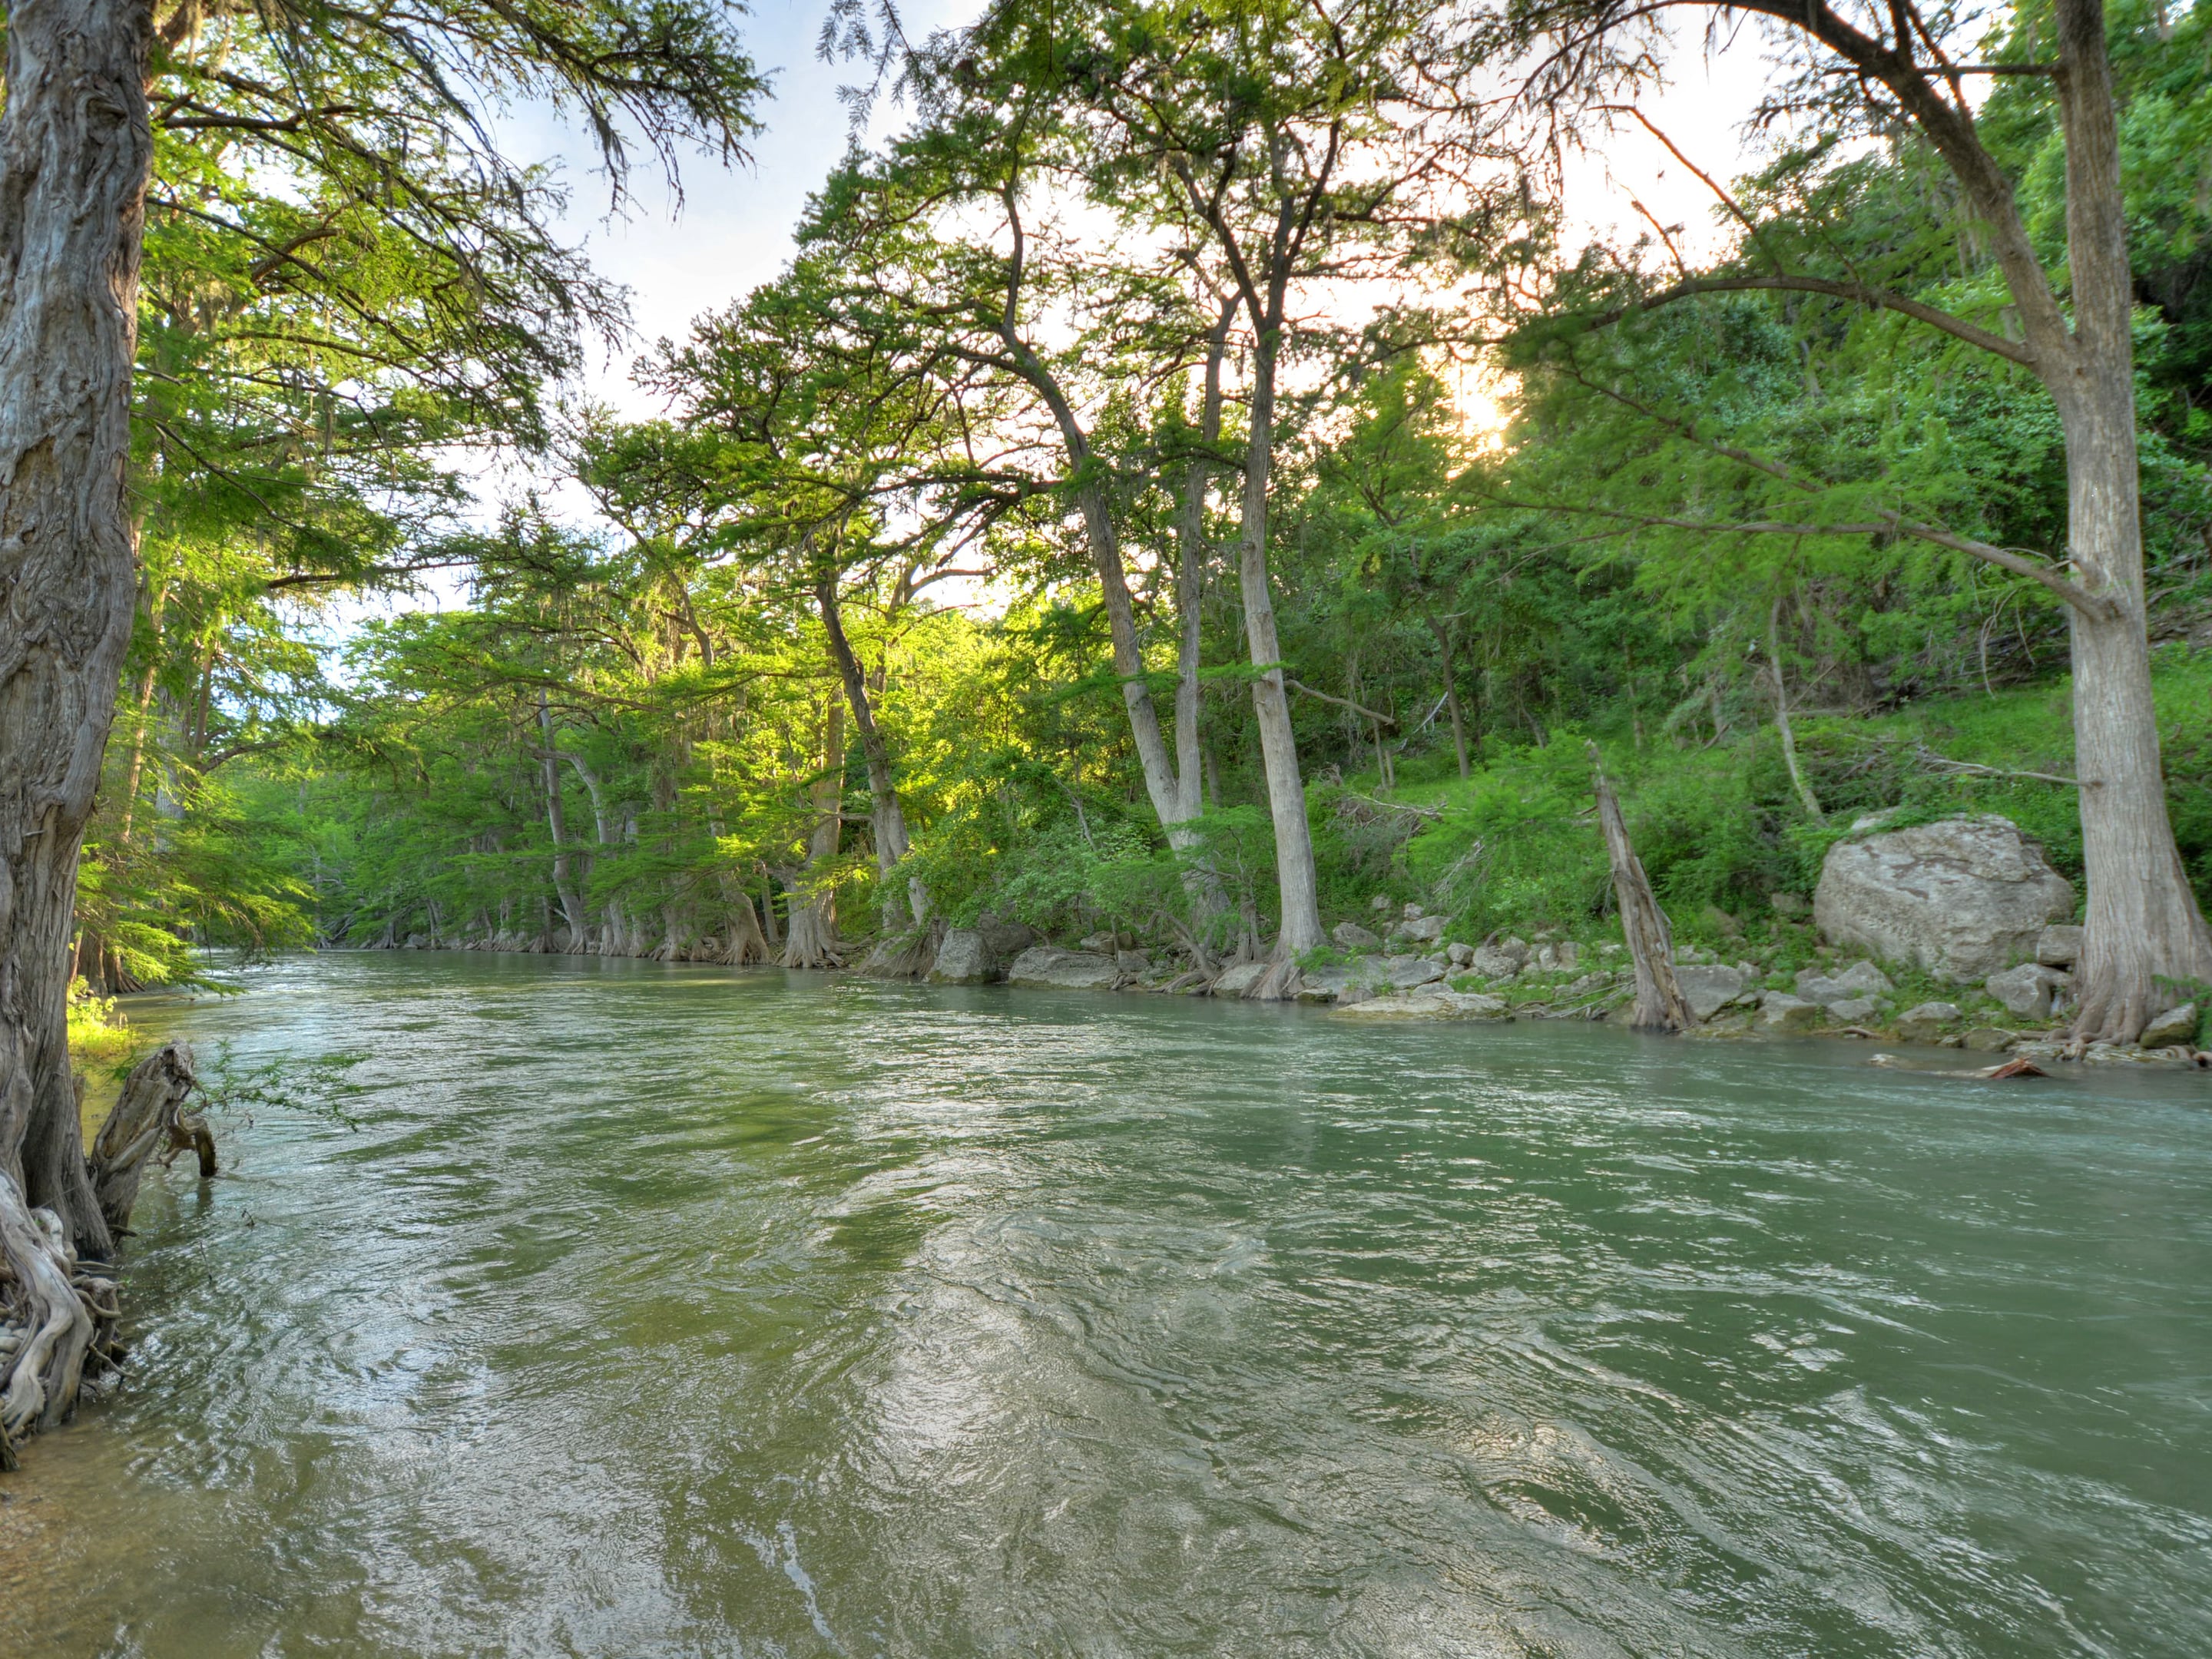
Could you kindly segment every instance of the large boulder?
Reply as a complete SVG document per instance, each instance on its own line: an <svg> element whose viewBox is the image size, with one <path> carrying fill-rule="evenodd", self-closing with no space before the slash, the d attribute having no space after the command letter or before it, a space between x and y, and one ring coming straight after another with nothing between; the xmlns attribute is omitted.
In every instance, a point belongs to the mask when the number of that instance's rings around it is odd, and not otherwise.
<svg viewBox="0 0 2212 1659"><path fill-rule="evenodd" d="M975 927L994 963L1003 967L1032 946L1044 942L1042 937L1035 929L1018 921L1003 921L988 909L979 915Z"/></svg>
<svg viewBox="0 0 2212 1659"><path fill-rule="evenodd" d="M2139 1037L2142 1047L2150 1048L2192 1043L2200 1020L2197 1004L2191 1002L2163 1012L2150 1021Z"/></svg>
<svg viewBox="0 0 2212 1659"><path fill-rule="evenodd" d="M2055 994L2069 982L2067 975L2038 963L2027 963L1991 975L1984 982L1984 990L2017 1018L2037 1020L2046 1018L2052 1010Z"/></svg>
<svg viewBox="0 0 2212 1659"><path fill-rule="evenodd" d="M1825 1006L1887 994L1895 989L1892 981L1870 962L1858 962L1839 974L1829 975L1814 969L1802 970L1796 978L1796 995L1805 1000Z"/></svg>
<svg viewBox="0 0 2212 1659"><path fill-rule="evenodd" d="M1112 988L1119 975L1114 958L1098 952L1068 950L1049 945L1036 945L1024 951L1013 961L1006 975L1009 984L1045 988L1101 989Z"/></svg>
<svg viewBox="0 0 2212 1659"><path fill-rule="evenodd" d="M1745 975L1737 969L1720 964L1678 964L1674 969L1676 981L1692 1013L1702 1022L1743 994L1747 982Z"/></svg>
<svg viewBox="0 0 2212 1659"><path fill-rule="evenodd" d="M1940 978L1977 981L2035 953L2045 925L2071 915L2075 897L2070 883L2051 868L2034 843L2002 817L1988 814L1870 834L1839 842L1828 853L1814 900L1814 917L1823 936L1832 944L1863 949L1883 959L1915 965Z"/></svg>
<svg viewBox="0 0 2212 1659"><path fill-rule="evenodd" d="M2072 969L2079 960L2082 951L2085 929L2076 925L2055 925L2043 929L2038 939L2034 957L2035 962L2045 966L2063 969Z"/></svg>
<svg viewBox="0 0 2212 1659"><path fill-rule="evenodd" d="M1437 960L1410 955L1395 955L1383 958L1382 965L1388 984L1400 989L1408 989L1442 980L1447 972L1446 965Z"/></svg>
<svg viewBox="0 0 2212 1659"><path fill-rule="evenodd" d="M1519 973L1528 959L1528 948L1518 940L1510 940L1499 945L1484 945L1473 951L1469 961L1471 970L1483 978L1494 980L1511 978Z"/></svg>
<svg viewBox="0 0 2212 1659"><path fill-rule="evenodd" d="M1384 941L1371 931L1354 922L1340 922L1332 930L1331 936L1337 947L1348 951L1374 951L1380 948Z"/></svg>
<svg viewBox="0 0 2212 1659"><path fill-rule="evenodd" d="M1440 916L1423 916L1406 919L1393 932L1393 936L1417 943L1433 943L1441 939L1447 925L1445 919Z"/></svg>
<svg viewBox="0 0 2212 1659"><path fill-rule="evenodd" d="M1761 1000L1758 1023L1761 1029L1774 1032L1810 1031L1820 1024L1824 1010L1820 1004L1782 992L1771 991L1765 994Z"/></svg>
<svg viewBox="0 0 2212 1659"><path fill-rule="evenodd" d="M955 984L988 984L1007 977L1008 965L1042 940L1036 931L1021 923L1001 922L990 911L984 911L973 927L949 929L940 940L934 962L929 965L927 977L931 982Z"/></svg>
<svg viewBox="0 0 2212 1659"><path fill-rule="evenodd" d="M1915 1006L1899 1017L1896 1028L1900 1036L1909 1041L1932 1042L1942 1035L1947 1028L1956 1024L1962 1016L1958 1006L1947 1002L1931 1001Z"/></svg>
<svg viewBox="0 0 2212 1659"><path fill-rule="evenodd" d="M930 982L949 984L981 984L991 982L1000 976L999 969L981 931L970 928L949 929L940 942L935 961L927 976Z"/></svg>
<svg viewBox="0 0 2212 1659"><path fill-rule="evenodd" d="M1264 961L1233 964L1223 970L1212 985L1211 994L1221 998L1243 997L1267 974L1270 964Z"/></svg>
<svg viewBox="0 0 2212 1659"><path fill-rule="evenodd" d="M1348 963L1303 969L1297 1000L1312 1003L1350 1003L1393 988L1383 962L1373 957Z"/></svg>

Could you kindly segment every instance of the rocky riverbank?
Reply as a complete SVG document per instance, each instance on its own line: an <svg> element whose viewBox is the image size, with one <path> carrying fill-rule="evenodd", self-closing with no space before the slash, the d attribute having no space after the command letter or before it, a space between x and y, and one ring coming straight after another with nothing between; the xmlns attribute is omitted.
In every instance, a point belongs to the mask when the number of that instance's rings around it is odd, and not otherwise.
<svg viewBox="0 0 2212 1659"><path fill-rule="evenodd" d="M1886 814L1862 820L1829 850L1817 892L1756 939L1717 911L1705 920L1726 942L1678 946L1675 973L1702 1037L1821 1036L1946 1046L1987 1054L2105 1062L2152 1060L2212 1066L2199 1040L2205 1001L2183 988L2133 1045L2069 1045L2063 1030L2082 940L2071 886L2008 819L1988 815L1893 827ZM1310 953L1289 974L1261 959L1218 960L1108 931L1057 945L1025 924L984 912L970 927L943 926L840 950L839 959L871 975L934 982L1297 1000L1358 1021L1624 1018L1633 1000L1633 976L1621 941L1549 928L1455 939L1452 918L1377 894L1361 922L1340 921L1326 950ZM634 933L593 941L587 953L726 964L763 960L768 950L757 928L731 927L723 937ZM386 947L565 952L544 937L487 931L458 939L415 934Z"/></svg>

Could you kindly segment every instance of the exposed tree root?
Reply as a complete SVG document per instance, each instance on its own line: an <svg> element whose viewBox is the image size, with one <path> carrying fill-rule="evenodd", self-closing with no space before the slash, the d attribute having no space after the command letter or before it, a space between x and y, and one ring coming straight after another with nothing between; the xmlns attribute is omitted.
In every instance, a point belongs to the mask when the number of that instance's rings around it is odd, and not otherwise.
<svg viewBox="0 0 2212 1659"><path fill-rule="evenodd" d="M112 1363L117 1310L115 1282L79 1263L61 1221L51 1210L31 1210L13 1176L0 1170L0 1467L14 1466L13 1445L26 1435L55 1426L72 1411L87 1372Z"/></svg>
<svg viewBox="0 0 2212 1659"><path fill-rule="evenodd" d="M119 1364L118 1283L103 1264L80 1261L62 1219L51 1209L31 1209L15 1176L0 1169L0 1469L15 1467L15 1444L27 1434L55 1426L73 1411L85 1380ZM196 1152L203 1179L216 1172L214 1141L204 1121L181 1109L197 1082L190 1048L172 1042L134 1067L86 1163L94 1193L108 1226L119 1236L127 1226L146 1163L161 1151L170 1159L186 1150Z"/></svg>

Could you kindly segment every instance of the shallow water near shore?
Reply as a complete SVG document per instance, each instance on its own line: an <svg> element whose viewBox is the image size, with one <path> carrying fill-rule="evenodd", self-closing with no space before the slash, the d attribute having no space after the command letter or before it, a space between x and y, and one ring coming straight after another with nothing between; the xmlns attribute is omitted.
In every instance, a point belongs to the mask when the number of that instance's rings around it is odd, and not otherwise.
<svg viewBox="0 0 2212 1659"><path fill-rule="evenodd" d="M204 1188L182 1169L149 1178L126 1297L137 1350L125 1386L0 1479L0 1650L44 1655L611 1655L2159 1656L2212 1653L2212 1089L2200 1075L2112 1067L2013 1085L1872 1067L1853 1044L1679 1042L1559 1024L1363 1028L1315 1011L1150 997L933 988L775 972L473 954L302 957L251 975L246 995L134 1015L236 1065L322 1061L344 1112L265 1104L217 1119L228 1174Z"/></svg>

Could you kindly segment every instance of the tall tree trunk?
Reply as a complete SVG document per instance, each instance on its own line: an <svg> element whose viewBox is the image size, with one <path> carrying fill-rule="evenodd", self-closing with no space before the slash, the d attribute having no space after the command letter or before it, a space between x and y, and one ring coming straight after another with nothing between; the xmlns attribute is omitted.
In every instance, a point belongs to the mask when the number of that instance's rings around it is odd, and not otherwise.
<svg viewBox="0 0 2212 1659"><path fill-rule="evenodd" d="M2081 586L2104 603L2098 611L2075 607L2071 617L2075 749L2087 901L2075 1034L2078 1040L2133 1041L2150 1018L2182 998L2175 981L2212 981L2212 937L2191 889L2171 829L2151 684L2141 528L2131 332L2132 283L2127 250L2118 137L2102 6L2098 0L2058 0L2060 105L2066 136L2068 238L2075 324L2070 361L2045 376L2067 437L2069 555Z"/></svg>
<svg viewBox="0 0 2212 1659"><path fill-rule="evenodd" d="M1805 811L1816 823L1824 822L1825 816L1820 802L1801 769L1787 702L1784 672L1780 649L1779 619L1782 600L1778 595L1771 608L1768 635L1769 669L1774 692L1777 725L1789 777Z"/></svg>
<svg viewBox="0 0 2212 1659"><path fill-rule="evenodd" d="M999 330L1018 373L1045 402L1061 438L1108 618L1112 655L1148 796L1172 846L1181 849L1194 844L1193 836L1181 827L1190 817L1150 691L1112 506L1103 472L1093 454L1090 437L1058 380L1014 327L1011 312Z"/></svg>
<svg viewBox="0 0 2212 1659"><path fill-rule="evenodd" d="M1179 631L1176 704L1175 822L1167 825L1171 845L1184 848L1194 838L1176 839L1179 828L1203 814L1206 761L1201 726L1203 608L1206 574L1206 504L1214 467L1203 453L1188 464L1176 526L1177 555L1175 588ZM1228 334L1238 307L1234 296L1223 303L1218 323L1208 337L1198 441L1208 452L1219 441L1224 407L1223 370ZM1208 860L1188 867L1183 884L1193 909L1193 933L1205 949L1228 907L1218 872Z"/></svg>
<svg viewBox="0 0 2212 1659"><path fill-rule="evenodd" d="M927 917L927 895L919 878L910 882L903 907L898 891L896 870L909 851L908 834L894 780L886 742L877 723L865 673L843 629L836 574L832 570L817 574L816 596L828 639L860 738L871 789L872 818L880 877L879 888L885 920L895 928L909 921L917 926Z"/></svg>
<svg viewBox="0 0 2212 1659"><path fill-rule="evenodd" d="M816 815L809 836L807 866L793 884L787 941L781 962L786 968L827 968L840 965L836 932L835 888L827 879L828 867L836 857L842 836L842 809L845 760L842 697L833 691L823 696L822 769L809 789Z"/></svg>
<svg viewBox="0 0 2212 1659"><path fill-rule="evenodd" d="M1437 644L1441 656L1444 692L1455 747L1458 776L1464 781L1470 775L1465 725L1456 682L1454 629L1433 617L1424 617Z"/></svg>
<svg viewBox="0 0 2212 1659"><path fill-rule="evenodd" d="M1187 465L1176 526L1177 558L1175 588L1179 628L1176 723L1176 748L1175 772L1177 811L1182 821L1197 817L1204 811L1201 715L1202 612L1206 568L1206 504L1214 468L1203 453ZM1228 335L1239 307L1234 295L1222 304L1217 324L1208 335L1198 439L1202 452L1211 452L1220 440L1224 405L1223 373Z"/></svg>
<svg viewBox="0 0 2212 1659"><path fill-rule="evenodd" d="M588 930L585 908L571 878L557 750L546 695L542 690L538 695L538 716L543 745L541 762L549 827L553 849L551 876L567 925L567 940L564 948L569 953L580 953L588 948Z"/></svg>
<svg viewBox="0 0 2212 1659"><path fill-rule="evenodd" d="M1267 561L1268 492L1271 477L1276 353L1282 329L1280 284L1272 292L1268 317L1255 319L1257 341L1254 355L1239 558L1240 586L1250 660L1261 672L1252 684L1276 848L1280 915L1276 955L1285 963L1323 943L1317 898L1317 875L1274 616Z"/></svg>
<svg viewBox="0 0 2212 1659"><path fill-rule="evenodd" d="M145 5L110 0L17 0L7 15L6 112L0 118L0 1169L30 1206L52 1208L81 1255L105 1261L113 1247L88 1181L66 1048L66 976L78 854L97 786L135 606L135 549L124 497L144 196L152 146L145 99L149 15ZM10 1228L0 1255L16 1268L21 1230Z"/></svg>

